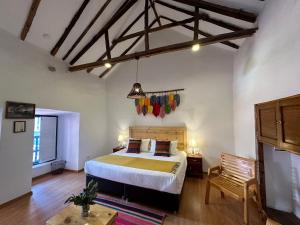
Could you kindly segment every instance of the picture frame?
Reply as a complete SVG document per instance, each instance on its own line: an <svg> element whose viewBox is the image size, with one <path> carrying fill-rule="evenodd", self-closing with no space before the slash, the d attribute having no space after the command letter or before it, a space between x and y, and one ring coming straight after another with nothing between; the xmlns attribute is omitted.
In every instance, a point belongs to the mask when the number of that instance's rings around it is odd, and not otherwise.
<svg viewBox="0 0 300 225"><path fill-rule="evenodd" d="M26 121L14 121L13 130L14 133L19 133L26 132Z"/></svg>
<svg viewBox="0 0 300 225"><path fill-rule="evenodd" d="M35 115L35 104L28 103L24 103L7 101L6 103L5 116L6 119L34 119Z"/></svg>

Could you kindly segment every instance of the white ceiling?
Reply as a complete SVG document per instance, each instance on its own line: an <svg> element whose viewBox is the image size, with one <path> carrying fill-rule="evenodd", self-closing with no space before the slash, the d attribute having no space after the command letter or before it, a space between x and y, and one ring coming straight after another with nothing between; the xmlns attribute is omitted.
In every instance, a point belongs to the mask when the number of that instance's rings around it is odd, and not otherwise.
<svg viewBox="0 0 300 225"><path fill-rule="evenodd" d="M36 46L45 50L49 53L68 25L70 21L84 0L41 0L38 10L30 30L26 38L26 41ZM28 14L32 0L1 0L0 5L0 27L16 36L19 36ZM62 58L97 12L106 0L91 0L85 9L80 18L57 53L56 57ZM76 48L66 60L68 63L80 50L99 30L109 19L125 0L113 0L109 5L101 16ZM144 0L140 0L109 30L110 40L112 40L120 34L126 27L144 8ZM210 0L213 2L250 11L259 14L264 5L264 1L254 0ZM79 59L76 64L86 63L96 61L103 53L105 49L104 37L103 37ZM189 17L186 15L160 5L156 4L158 14L170 17L177 21ZM249 23L210 12L209 13L211 17L235 24L245 28L254 27L254 24ZM202 21L198 28L212 34L218 34L229 31L215 25ZM122 43L112 52L112 56L118 56L135 40L133 39ZM143 17L140 20L128 33L135 32L143 29ZM180 3L177 3L171 0L163 0L166 2L188 9L193 10L193 8ZM182 28L174 28L175 30L184 34L192 38L192 32ZM103 68L93 69L93 74L98 75L106 69ZM152 10L150 10L149 17L150 23L155 17ZM231 50L233 49L218 43L217 46ZM233 42L241 45L241 39ZM165 20L161 21L165 24L169 22Z"/></svg>

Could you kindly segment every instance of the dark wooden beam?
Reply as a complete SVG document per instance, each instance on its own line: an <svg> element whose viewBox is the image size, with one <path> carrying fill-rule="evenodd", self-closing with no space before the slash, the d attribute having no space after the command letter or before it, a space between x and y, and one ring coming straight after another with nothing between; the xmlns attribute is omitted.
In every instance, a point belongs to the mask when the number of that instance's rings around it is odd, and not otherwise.
<svg viewBox="0 0 300 225"><path fill-rule="evenodd" d="M32 24L34 18L36 14L38 8L41 1L42 0L32 0L32 2L30 10L28 14L27 18L20 35L20 39L24 41L25 40L28 33Z"/></svg>
<svg viewBox="0 0 300 225"><path fill-rule="evenodd" d="M57 53L59 49L66 39L80 17L87 5L90 1L91 0L84 0L84 1L78 10L75 14L67 27L60 38L51 51L51 55L55 56Z"/></svg>
<svg viewBox="0 0 300 225"><path fill-rule="evenodd" d="M217 4L209 2L202 0L172 0L178 2L195 7L196 6L202 9L203 9L217 13L223 15L227 16L241 20L253 23L256 21L257 16L253 13L245 11L245 10L233 8Z"/></svg>
<svg viewBox="0 0 300 225"><path fill-rule="evenodd" d="M162 25L162 26L149 29L148 32L149 33L155 32L167 29L174 27L183 25L184 24L190 23L194 21L194 18L190 18L180 21L173 22L169 24ZM137 37L141 35L145 34L145 31L139 31L119 38L115 40L114 39L114 43L118 43L129 39Z"/></svg>
<svg viewBox="0 0 300 225"><path fill-rule="evenodd" d="M149 30L148 26L149 12L148 8L149 4L149 0L145 0L145 13L144 20L145 36L145 50L149 50Z"/></svg>
<svg viewBox="0 0 300 225"><path fill-rule="evenodd" d="M107 30L105 33L105 38L106 50L106 54L108 59L111 59L110 43L109 38L109 34Z"/></svg>
<svg viewBox="0 0 300 225"><path fill-rule="evenodd" d="M150 0L151 6L154 13L155 17L158 22L159 26L162 26L162 24L159 16L155 5L154 2L154 0Z"/></svg>
<svg viewBox="0 0 300 225"><path fill-rule="evenodd" d="M104 35L106 31L122 17L137 1L138 0L126 0L113 16L111 18L102 28L79 52L71 61L70 64L72 65L78 61L96 42Z"/></svg>
<svg viewBox="0 0 300 225"><path fill-rule="evenodd" d="M219 42L221 43L230 47L231 47L235 49L239 49L239 46L236 44L232 42L228 41L222 41L224 42ZM214 35L211 34L198 29L198 34L203 35L201 36L210 37ZM185 24L181 25L181 26L191 31L194 31L194 28L191 26ZM176 21L170 18L165 16L161 16L161 18L169 21L175 23Z"/></svg>
<svg viewBox="0 0 300 225"><path fill-rule="evenodd" d="M194 36L193 40L198 40L198 36L199 24L199 7L195 7L194 20Z"/></svg>
<svg viewBox="0 0 300 225"><path fill-rule="evenodd" d="M84 30L74 43L64 56L63 59L64 60L68 59L67 58L77 46L84 37L88 32L93 25L94 25L97 20L102 14L109 4L110 4L111 0L107 0L101 7L97 13Z"/></svg>
<svg viewBox="0 0 300 225"><path fill-rule="evenodd" d="M242 30L244 29L240 27L233 24L229 23L219 20L211 18L207 13L206 16L202 16L202 18L201 19L205 21L213 24L224 28L229 30L236 31ZM188 15L193 16L194 14L193 12L176 6L162 1L160 0L156 0L156 4L157 3L161 5L174 10L182 13Z"/></svg>
<svg viewBox="0 0 300 225"><path fill-rule="evenodd" d="M241 31L231 32L223 34L203 38L195 41L191 41L175 44L169 45L147 50L149 51L143 51L130 54L113 58L109 60L104 60L99 62L95 62L83 64L71 67L69 67L69 71L76 71L83 70L89 68L94 68L103 66L107 62L114 64L123 62L135 59L137 57L141 58L142 57L147 57L160 54L166 53L183 50L191 47L196 44L201 44L199 45L204 46L221 42L231 40L239 39L251 36L256 32L257 28L250 29L246 29Z"/></svg>
<svg viewBox="0 0 300 225"><path fill-rule="evenodd" d="M145 11L142 12L129 24L119 36L117 39L118 39L124 36L141 18L145 13ZM106 52L105 52L96 60L99 61L103 60L106 56ZM111 48L110 46L110 51L112 51L115 47L117 45L117 41L116 43L114 39ZM91 69L87 69L87 72L89 73L93 70Z"/></svg>
<svg viewBox="0 0 300 225"><path fill-rule="evenodd" d="M134 48L134 47L141 39L144 35L143 33L142 35L137 38L136 39L124 52L121 52L123 53L119 56L123 56L127 54L130 50ZM107 69L102 73L100 74L99 78L102 78L116 65L112 65L112 68L108 69ZM159 20L156 19L148 26L151 27Z"/></svg>
<svg viewBox="0 0 300 225"><path fill-rule="evenodd" d="M138 42L139 41L142 39L143 35L139 36L141 37L136 38L136 40L123 52L122 53L120 56L123 56L127 54ZM109 71L111 71L112 68L108 69L107 68L104 72L100 74L99 78L103 78ZM114 65L116 64L112 65L112 67L116 66Z"/></svg>

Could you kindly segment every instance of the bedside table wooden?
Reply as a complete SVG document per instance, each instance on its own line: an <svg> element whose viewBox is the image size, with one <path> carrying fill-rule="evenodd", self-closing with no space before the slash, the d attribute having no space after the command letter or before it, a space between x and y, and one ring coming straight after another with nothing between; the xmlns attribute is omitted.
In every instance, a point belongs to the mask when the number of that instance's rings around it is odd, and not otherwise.
<svg viewBox="0 0 300 225"><path fill-rule="evenodd" d="M113 153L114 153L121 150L127 148L123 146L119 146L114 148L113 149Z"/></svg>
<svg viewBox="0 0 300 225"><path fill-rule="evenodd" d="M203 178L202 158L202 155L199 154L195 155L189 154L187 156L187 170L186 172L187 176Z"/></svg>

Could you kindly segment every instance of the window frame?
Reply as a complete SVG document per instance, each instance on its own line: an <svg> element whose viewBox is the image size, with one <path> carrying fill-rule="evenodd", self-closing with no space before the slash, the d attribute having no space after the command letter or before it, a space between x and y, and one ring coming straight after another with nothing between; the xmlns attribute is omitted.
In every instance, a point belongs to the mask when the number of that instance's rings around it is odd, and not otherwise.
<svg viewBox="0 0 300 225"><path fill-rule="evenodd" d="M38 162L36 163L32 161L32 164L33 166L40 165L50 162L57 160L57 155L59 154L57 154L58 138L58 116L54 115L35 115L34 119L35 118L38 117L42 118L43 117L52 117L56 118L56 130L55 135L56 133L55 138L55 158L47 161L42 162ZM33 154L35 151L32 151L32 157L33 155ZM37 151L35 152L40 152L40 148L39 151Z"/></svg>

